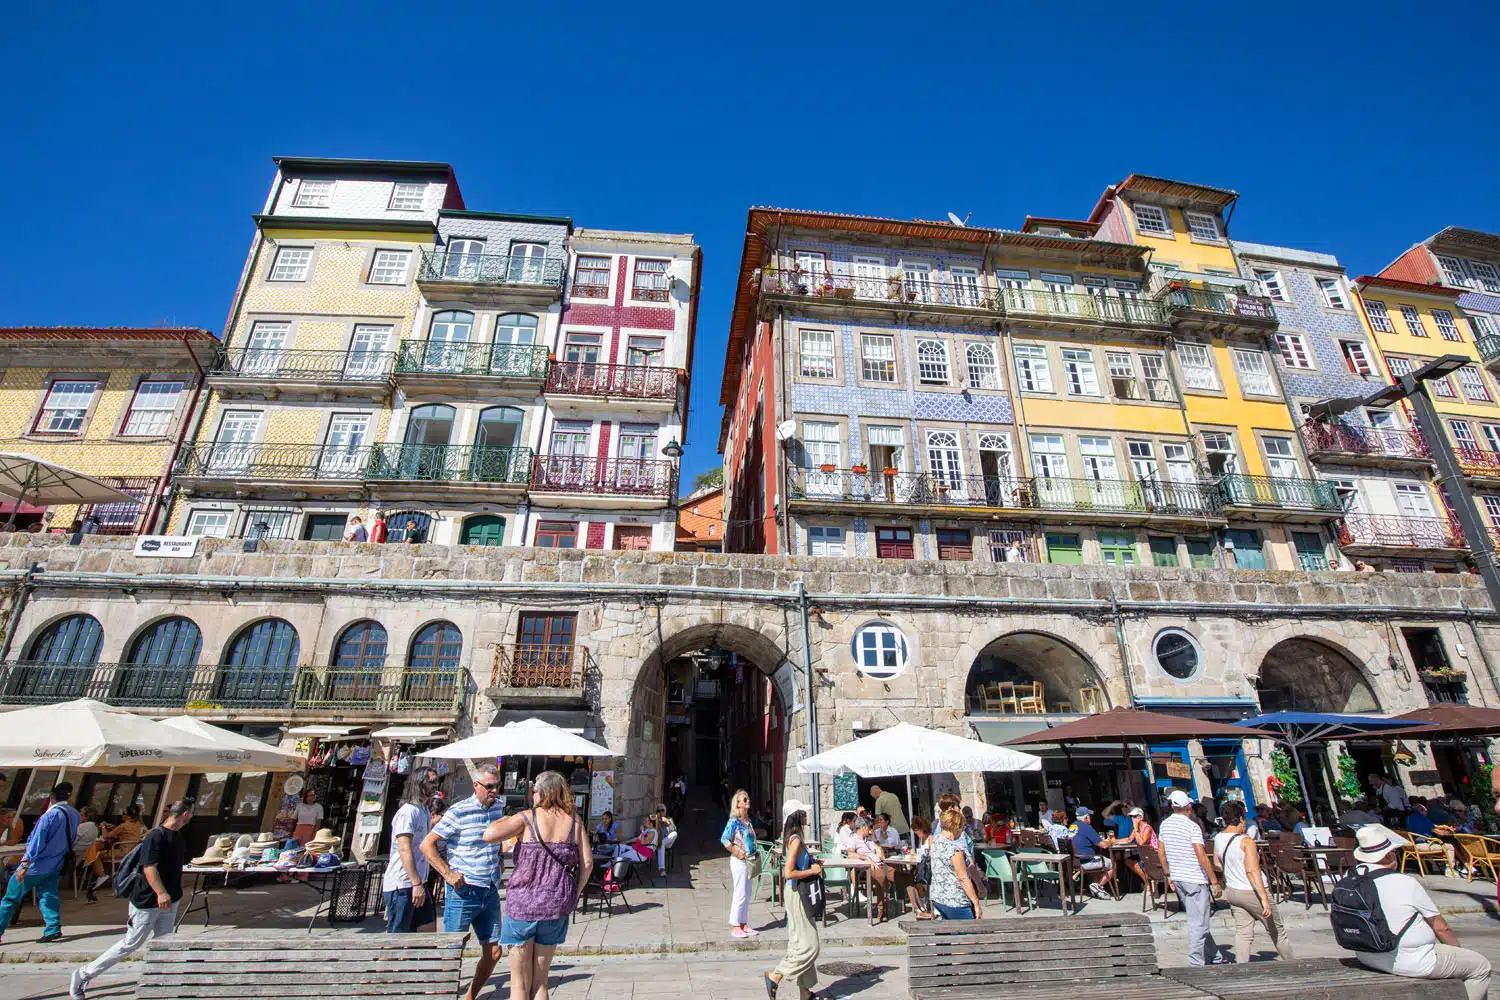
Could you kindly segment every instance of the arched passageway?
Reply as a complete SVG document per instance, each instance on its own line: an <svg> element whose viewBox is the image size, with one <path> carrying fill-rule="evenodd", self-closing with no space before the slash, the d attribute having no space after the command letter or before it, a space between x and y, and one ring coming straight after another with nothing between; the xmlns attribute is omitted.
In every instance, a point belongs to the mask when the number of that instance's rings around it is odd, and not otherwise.
<svg viewBox="0 0 1500 1000"><path fill-rule="evenodd" d="M1016 632L998 638L987 645L971 666L965 686L966 702L972 714L1060 714L1097 712L1107 709L1102 681L1093 663L1073 646L1056 637L1041 632Z"/></svg>

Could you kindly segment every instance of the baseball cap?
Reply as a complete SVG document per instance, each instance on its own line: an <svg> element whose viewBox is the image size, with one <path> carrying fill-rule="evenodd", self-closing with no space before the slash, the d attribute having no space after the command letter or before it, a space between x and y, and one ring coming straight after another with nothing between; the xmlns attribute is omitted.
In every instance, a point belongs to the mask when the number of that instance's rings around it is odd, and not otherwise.
<svg viewBox="0 0 1500 1000"><path fill-rule="evenodd" d="M1145 814L1142 808L1138 807L1133 807L1128 814L1131 817L1140 817L1144 818Z"/></svg>
<svg viewBox="0 0 1500 1000"><path fill-rule="evenodd" d="M1170 794L1168 800L1172 808L1177 809L1187 807L1192 805L1192 801L1188 795L1183 791L1179 789L1175 789Z"/></svg>
<svg viewBox="0 0 1500 1000"><path fill-rule="evenodd" d="M1079 818L1091 816L1093 811L1084 806L1078 806L1075 811L1075 816Z"/></svg>

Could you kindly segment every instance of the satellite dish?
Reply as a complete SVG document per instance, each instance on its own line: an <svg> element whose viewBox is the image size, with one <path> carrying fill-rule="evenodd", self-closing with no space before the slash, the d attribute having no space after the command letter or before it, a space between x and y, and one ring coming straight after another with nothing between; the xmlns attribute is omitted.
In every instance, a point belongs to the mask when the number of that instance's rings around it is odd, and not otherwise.
<svg viewBox="0 0 1500 1000"><path fill-rule="evenodd" d="M956 226L961 227L965 227L965 222L959 218L956 214L950 211L947 216L951 223Z"/></svg>
<svg viewBox="0 0 1500 1000"><path fill-rule="evenodd" d="M794 433L796 428L796 421L789 419L778 424L775 429L776 436L779 441L785 441L790 439Z"/></svg>

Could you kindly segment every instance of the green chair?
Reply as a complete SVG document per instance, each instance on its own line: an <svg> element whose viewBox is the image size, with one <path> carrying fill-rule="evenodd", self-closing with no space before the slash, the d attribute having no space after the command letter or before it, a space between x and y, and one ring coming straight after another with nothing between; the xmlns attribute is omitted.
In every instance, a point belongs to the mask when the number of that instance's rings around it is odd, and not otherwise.
<svg viewBox="0 0 1500 1000"><path fill-rule="evenodd" d="M1009 852L999 850L983 850L985 880L999 883L1002 906L1005 899L1005 890L1007 885L1012 886L1013 908L1019 910L1022 893L1026 892L1028 907L1032 906L1032 899L1029 888L1021 874L1014 869Z"/></svg>
<svg viewBox="0 0 1500 1000"><path fill-rule="evenodd" d="M823 926L827 926L829 913L832 908L827 901L828 891L835 889L842 889L849 918L853 919L855 894L851 869L845 868L825 868L823 872L825 899ZM818 861L839 860L837 852L829 851L818 855Z"/></svg>
<svg viewBox="0 0 1500 1000"><path fill-rule="evenodd" d="M752 888L752 898L758 898L765 885L769 881L772 887L772 902L776 897L776 886L778 881L779 869L775 856L768 845L758 842L756 846L756 852L760 865L760 871Z"/></svg>
<svg viewBox="0 0 1500 1000"><path fill-rule="evenodd" d="M1023 889L1028 899L1034 903L1036 897L1035 888L1039 882L1056 887L1059 895L1059 902L1066 912L1067 903L1063 896L1067 889L1058 870L1043 862L1023 862L1019 874Z"/></svg>

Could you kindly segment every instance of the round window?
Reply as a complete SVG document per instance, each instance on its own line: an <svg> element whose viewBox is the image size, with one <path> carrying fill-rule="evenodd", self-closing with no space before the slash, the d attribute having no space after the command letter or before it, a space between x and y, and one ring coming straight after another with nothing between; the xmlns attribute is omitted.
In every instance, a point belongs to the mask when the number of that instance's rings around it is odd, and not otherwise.
<svg viewBox="0 0 1500 1000"><path fill-rule="evenodd" d="M1169 675L1180 680L1190 679L1198 672L1201 662L1201 652L1196 642L1190 634L1177 629L1167 629L1158 634L1153 645L1153 652L1158 665Z"/></svg>
<svg viewBox="0 0 1500 1000"><path fill-rule="evenodd" d="M893 625L881 620L864 625L856 631L851 649L857 669L861 674L875 679L884 680L898 676L906 669L908 658L908 642L903 633Z"/></svg>

